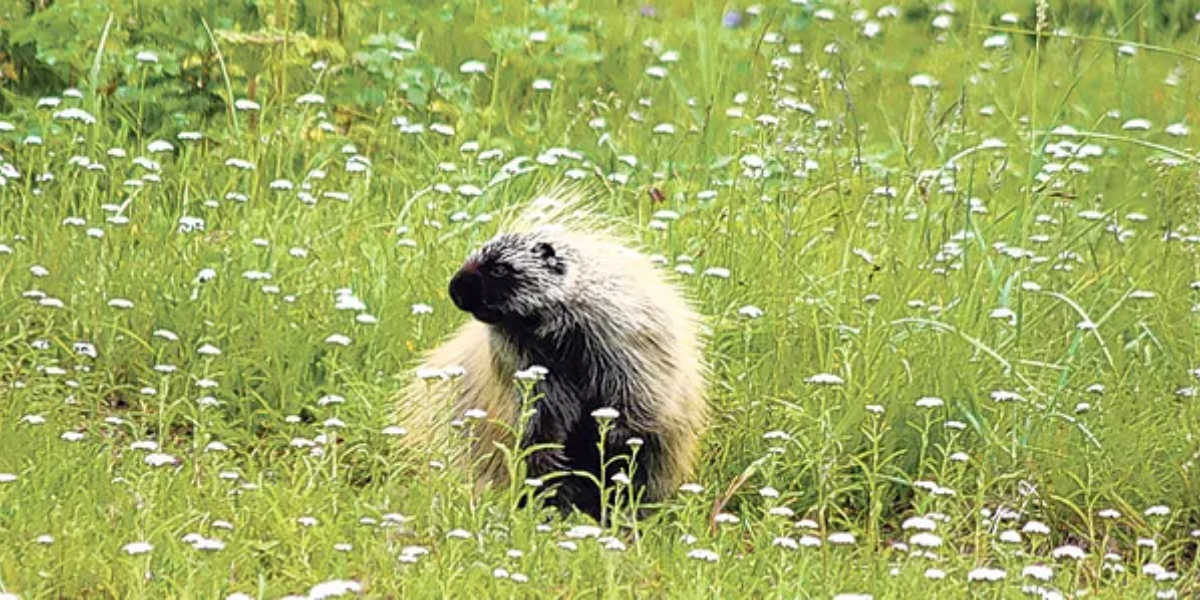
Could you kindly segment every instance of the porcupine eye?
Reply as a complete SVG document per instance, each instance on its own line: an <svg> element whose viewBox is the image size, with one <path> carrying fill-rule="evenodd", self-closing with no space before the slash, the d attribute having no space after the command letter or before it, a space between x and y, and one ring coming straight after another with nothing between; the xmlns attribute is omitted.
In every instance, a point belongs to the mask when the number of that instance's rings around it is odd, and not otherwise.
<svg viewBox="0 0 1200 600"><path fill-rule="evenodd" d="M490 277L499 278L507 277L511 271L507 265L503 263L494 263L488 267L487 272Z"/></svg>

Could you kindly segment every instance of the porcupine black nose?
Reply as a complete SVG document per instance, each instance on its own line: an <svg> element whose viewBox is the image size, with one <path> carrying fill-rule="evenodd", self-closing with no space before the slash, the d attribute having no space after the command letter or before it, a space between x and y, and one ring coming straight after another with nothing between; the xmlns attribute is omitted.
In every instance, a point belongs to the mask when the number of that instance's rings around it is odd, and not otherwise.
<svg viewBox="0 0 1200 600"><path fill-rule="evenodd" d="M500 323L503 319L503 314L490 304L487 295L485 276L479 269L479 264L474 260L468 260L452 278L449 284L449 293L453 302L460 310L470 313L478 321L491 325Z"/></svg>
<svg viewBox="0 0 1200 600"><path fill-rule="evenodd" d="M467 261L449 281L449 294L456 307L465 312L474 313L482 308L483 281L477 265L474 261Z"/></svg>

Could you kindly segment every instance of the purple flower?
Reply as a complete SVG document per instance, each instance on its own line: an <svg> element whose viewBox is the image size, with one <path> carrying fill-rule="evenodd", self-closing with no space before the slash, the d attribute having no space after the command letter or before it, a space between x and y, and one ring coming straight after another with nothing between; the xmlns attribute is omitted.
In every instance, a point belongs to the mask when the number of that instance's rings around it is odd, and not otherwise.
<svg viewBox="0 0 1200 600"><path fill-rule="evenodd" d="M654 6L647 4L640 7L640 16L648 18L653 18L657 17L657 12Z"/></svg>
<svg viewBox="0 0 1200 600"><path fill-rule="evenodd" d="M736 28L742 23L742 16L739 11L731 10L724 15L723 21L723 25L728 28Z"/></svg>

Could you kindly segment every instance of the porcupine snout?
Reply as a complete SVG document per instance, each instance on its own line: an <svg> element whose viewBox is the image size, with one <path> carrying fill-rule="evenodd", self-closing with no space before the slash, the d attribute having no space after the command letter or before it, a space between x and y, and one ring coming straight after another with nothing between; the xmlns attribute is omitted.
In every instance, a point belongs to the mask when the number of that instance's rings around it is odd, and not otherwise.
<svg viewBox="0 0 1200 600"><path fill-rule="evenodd" d="M483 287L482 275L479 271L477 263L469 259L455 274L449 282L449 294L456 307L465 312L474 312L481 307Z"/></svg>
<svg viewBox="0 0 1200 600"><path fill-rule="evenodd" d="M455 274L449 282L448 291L452 301L458 309L471 314L479 321L490 324L499 322L501 316L486 300L484 275L480 272L479 265L475 260L468 260Z"/></svg>

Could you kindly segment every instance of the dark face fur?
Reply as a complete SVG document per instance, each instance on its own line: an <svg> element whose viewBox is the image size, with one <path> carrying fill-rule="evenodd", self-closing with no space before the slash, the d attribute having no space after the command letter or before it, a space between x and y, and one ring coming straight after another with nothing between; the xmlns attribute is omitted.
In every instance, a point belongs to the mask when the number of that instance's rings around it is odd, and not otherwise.
<svg viewBox="0 0 1200 600"><path fill-rule="evenodd" d="M553 243L537 236L520 234L505 234L495 238L471 255L449 282L449 296L459 309L472 314L479 321L490 325L537 318L539 311L553 304L561 297L566 264Z"/></svg>

